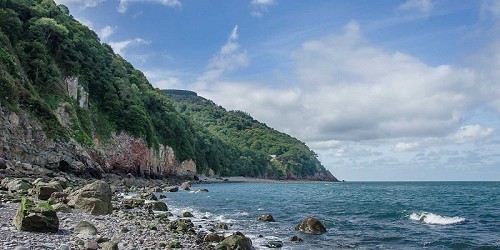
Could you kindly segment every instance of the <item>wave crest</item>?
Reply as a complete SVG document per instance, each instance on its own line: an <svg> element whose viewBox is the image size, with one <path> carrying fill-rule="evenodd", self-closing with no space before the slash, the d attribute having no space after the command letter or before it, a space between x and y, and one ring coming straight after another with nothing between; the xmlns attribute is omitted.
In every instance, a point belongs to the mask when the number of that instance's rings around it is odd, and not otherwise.
<svg viewBox="0 0 500 250"><path fill-rule="evenodd" d="M456 217L448 217L426 212L421 212L423 213L413 213L408 217L412 220L425 222L427 224L443 225L447 225L459 223L465 221L465 218L454 216Z"/></svg>

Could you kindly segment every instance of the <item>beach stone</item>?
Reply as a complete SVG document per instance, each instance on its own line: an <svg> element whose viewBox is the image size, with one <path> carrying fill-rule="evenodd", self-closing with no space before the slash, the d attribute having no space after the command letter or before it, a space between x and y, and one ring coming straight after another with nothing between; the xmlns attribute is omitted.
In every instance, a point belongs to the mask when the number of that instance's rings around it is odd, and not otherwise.
<svg viewBox="0 0 500 250"><path fill-rule="evenodd" d="M222 236L214 233L210 233L210 234L205 235L203 239L204 242L217 242L217 243L222 241L225 238Z"/></svg>
<svg viewBox="0 0 500 250"><path fill-rule="evenodd" d="M318 234L325 233L326 229L320 221L315 218L311 217L308 217L295 227L295 230L303 233Z"/></svg>
<svg viewBox="0 0 500 250"><path fill-rule="evenodd" d="M170 187L166 187L164 191L165 192L178 192L179 188L176 186L168 186Z"/></svg>
<svg viewBox="0 0 500 250"><path fill-rule="evenodd" d="M251 239L245 236L240 232L237 232L232 235L227 237L214 248L217 250L252 250L256 249L252 246L252 242Z"/></svg>
<svg viewBox="0 0 500 250"><path fill-rule="evenodd" d="M56 211L46 202L41 202L37 205L32 201L24 197L23 197L20 204L14 219L14 224L17 229L21 231L44 232L57 232L59 228L59 220L57 216Z"/></svg>
<svg viewBox="0 0 500 250"><path fill-rule="evenodd" d="M187 191L191 189L191 185L190 181L185 181L187 182L183 182L180 187L180 189L185 190Z"/></svg>
<svg viewBox="0 0 500 250"><path fill-rule="evenodd" d="M71 250L71 248L66 244L61 244L58 249L59 250Z"/></svg>
<svg viewBox="0 0 500 250"><path fill-rule="evenodd" d="M193 214L192 213L188 211L184 211L182 214L182 217L193 217Z"/></svg>
<svg viewBox="0 0 500 250"><path fill-rule="evenodd" d="M268 241L267 245L266 246L270 248L279 248L283 247L283 242L281 241Z"/></svg>
<svg viewBox="0 0 500 250"><path fill-rule="evenodd" d="M112 213L112 208L111 199L112 195L110 186L107 182L100 180L99 180L87 185L80 189L74 192L68 196L68 205L73 207L84 212L89 213L93 215L104 215Z"/></svg>
<svg viewBox="0 0 500 250"><path fill-rule="evenodd" d="M152 200L157 201L158 199L158 197L153 193L146 195L144 197L145 200Z"/></svg>
<svg viewBox="0 0 500 250"><path fill-rule="evenodd" d="M149 210L158 211L168 211L168 207L167 206L164 202L160 201L155 201L157 202L152 202L145 204L144 208Z"/></svg>
<svg viewBox="0 0 500 250"><path fill-rule="evenodd" d="M264 214L260 215L257 219L259 221L274 222L275 222L275 220L272 215L268 214Z"/></svg>
<svg viewBox="0 0 500 250"><path fill-rule="evenodd" d="M51 204L62 203L66 203L67 201L68 194L67 194L63 192L53 192L48 200L49 203Z"/></svg>
<svg viewBox="0 0 500 250"><path fill-rule="evenodd" d="M122 200L121 205L124 208L129 208L127 209L133 208L140 207L144 205L145 204L145 200L144 199L136 198L126 198Z"/></svg>
<svg viewBox="0 0 500 250"><path fill-rule="evenodd" d="M119 248L118 249L118 244L117 242L109 241L107 242L106 242L102 244L102 248L100 249L105 250L118 250Z"/></svg>
<svg viewBox="0 0 500 250"><path fill-rule="evenodd" d="M169 229L172 230L173 230L179 233L184 233L190 231L194 226L194 225L191 220L187 219L179 219L169 224Z"/></svg>
<svg viewBox="0 0 500 250"><path fill-rule="evenodd" d="M84 248L84 249L89 250L95 250L99 249L99 246L97 242L92 240L87 240L89 241L85 241Z"/></svg>
<svg viewBox="0 0 500 250"><path fill-rule="evenodd" d="M81 221L75 226L74 231L78 236L85 236L96 235L97 233L97 229L94 225L89 222L85 221Z"/></svg>
<svg viewBox="0 0 500 250"><path fill-rule="evenodd" d="M298 236L294 235L296 236L292 236L290 240L293 242L301 242L304 240Z"/></svg>
<svg viewBox="0 0 500 250"><path fill-rule="evenodd" d="M175 240L170 241L169 243L169 247L174 249L178 248L182 248L182 247L181 243L177 240L173 239Z"/></svg>

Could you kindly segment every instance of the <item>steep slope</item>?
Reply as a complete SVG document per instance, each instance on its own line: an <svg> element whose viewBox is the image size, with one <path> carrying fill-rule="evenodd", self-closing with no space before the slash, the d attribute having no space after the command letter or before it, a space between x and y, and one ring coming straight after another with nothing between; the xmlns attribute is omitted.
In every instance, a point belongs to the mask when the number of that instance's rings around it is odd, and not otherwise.
<svg viewBox="0 0 500 250"><path fill-rule="evenodd" d="M254 154L257 157L261 157L270 163L275 172L276 177L291 179L316 179L337 181L335 177L322 166L314 152L309 149L304 143L297 139L273 129L264 124L257 121L247 114L241 111L228 111L209 100L199 96L195 92L178 90L163 90L166 96L173 100L178 111L188 116L195 122L207 129L214 135L229 145L237 148L241 151Z"/></svg>
<svg viewBox="0 0 500 250"><path fill-rule="evenodd" d="M199 174L228 176L233 175L273 178L284 178L285 168L270 160L268 152L248 150L212 133L206 128L177 111L173 103L160 90L153 88L143 74L101 42L95 33L74 19L64 5L56 5L53 0L0 0L0 157L14 165L29 164L55 170L69 171L79 175L99 177L105 172L127 173L155 178L174 176L192 176ZM315 176L307 167L305 172L296 177Z"/></svg>

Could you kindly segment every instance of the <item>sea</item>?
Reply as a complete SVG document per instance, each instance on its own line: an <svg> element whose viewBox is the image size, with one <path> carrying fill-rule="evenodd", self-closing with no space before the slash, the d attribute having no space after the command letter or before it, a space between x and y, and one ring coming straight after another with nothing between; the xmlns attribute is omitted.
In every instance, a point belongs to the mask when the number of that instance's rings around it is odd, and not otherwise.
<svg viewBox="0 0 500 250"><path fill-rule="evenodd" d="M194 214L193 221L207 229L211 224L219 222L230 224L229 230L224 230L226 234L238 231L251 238L255 249L267 249L266 244L270 241L283 241L283 249L473 249L500 249L500 182L354 182L332 183L309 183L223 183L194 185L191 191L180 191L176 193L167 193L166 203L174 214L179 214L183 211L189 211ZM326 233L319 235L304 234L294 231L294 227L306 217L316 217L328 228ZM277 222L263 222L255 220L262 214L271 214ZM291 242L290 238L295 235L305 240L301 242ZM202 188L206 188L210 192L197 192Z"/></svg>

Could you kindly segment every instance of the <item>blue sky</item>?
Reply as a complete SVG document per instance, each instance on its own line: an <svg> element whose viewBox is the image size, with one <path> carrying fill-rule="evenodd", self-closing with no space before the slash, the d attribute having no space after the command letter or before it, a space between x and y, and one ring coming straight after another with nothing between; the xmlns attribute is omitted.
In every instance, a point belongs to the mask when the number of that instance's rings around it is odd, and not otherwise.
<svg viewBox="0 0 500 250"><path fill-rule="evenodd" d="M318 155L323 164L339 179L354 180L500 180L500 15L500 1L418 0L337 1L231 0L204 1L190 0L55 0L70 7L72 15L92 29L119 54L145 73L155 87L193 90L228 109L243 110L272 127L305 141Z"/></svg>

